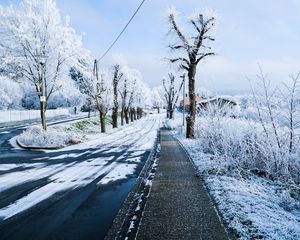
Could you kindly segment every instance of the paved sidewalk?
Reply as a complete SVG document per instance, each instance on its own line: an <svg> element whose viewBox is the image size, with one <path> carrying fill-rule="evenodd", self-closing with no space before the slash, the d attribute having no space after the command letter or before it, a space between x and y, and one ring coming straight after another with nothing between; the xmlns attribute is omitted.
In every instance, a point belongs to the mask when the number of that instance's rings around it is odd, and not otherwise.
<svg viewBox="0 0 300 240"><path fill-rule="evenodd" d="M141 240L148 240L161 239L165 240L178 239L183 239L190 240L194 239L215 240L228 239L223 226L220 221L212 202L209 199L207 191L203 185L201 179L197 178L195 169L184 151L178 141L173 137L171 132L166 130L161 130L161 156L158 165L156 174L153 183L149 198L146 203L144 213L136 239Z"/></svg>

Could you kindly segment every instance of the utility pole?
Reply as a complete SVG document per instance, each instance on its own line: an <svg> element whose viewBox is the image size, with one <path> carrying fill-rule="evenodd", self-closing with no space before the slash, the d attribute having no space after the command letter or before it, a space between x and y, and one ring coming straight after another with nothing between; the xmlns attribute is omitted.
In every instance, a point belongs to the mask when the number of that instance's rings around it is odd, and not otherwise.
<svg viewBox="0 0 300 240"><path fill-rule="evenodd" d="M44 71L44 65L45 65L43 61L41 64L41 68L42 72L41 75L42 79L43 91L42 96L43 100L42 98L43 106L43 128L46 132L47 129L46 122L45 107L46 109L46 90L45 92L46 88L45 80Z"/></svg>
<svg viewBox="0 0 300 240"><path fill-rule="evenodd" d="M181 117L183 117L182 121L183 119L182 125L185 126L185 74L184 74L180 77L184 80L182 80L183 92L183 103L182 108L183 112L183 116Z"/></svg>

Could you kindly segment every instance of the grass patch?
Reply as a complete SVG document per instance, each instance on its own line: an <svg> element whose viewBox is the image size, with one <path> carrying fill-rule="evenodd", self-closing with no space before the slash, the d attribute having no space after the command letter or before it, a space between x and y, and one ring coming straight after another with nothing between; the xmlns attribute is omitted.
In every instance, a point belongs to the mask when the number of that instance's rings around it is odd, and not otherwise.
<svg viewBox="0 0 300 240"><path fill-rule="evenodd" d="M98 126L100 125L99 120L98 118L91 118L93 119L84 120L76 122L73 126L77 129L82 131L86 131L90 129L93 129L93 127ZM112 124L112 120L111 116L107 116L105 120L106 125L110 125Z"/></svg>
<svg viewBox="0 0 300 240"><path fill-rule="evenodd" d="M111 124L110 125L113 123L112 122L112 117L111 116L107 116L105 119L106 126L107 125Z"/></svg>

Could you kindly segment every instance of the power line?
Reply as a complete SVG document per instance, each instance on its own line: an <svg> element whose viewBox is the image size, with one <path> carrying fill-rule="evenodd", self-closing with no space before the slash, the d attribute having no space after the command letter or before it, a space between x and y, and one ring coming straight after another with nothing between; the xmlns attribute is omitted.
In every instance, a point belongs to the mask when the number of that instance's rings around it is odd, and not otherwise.
<svg viewBox="0 0 300 240"><path fill-rule="evenodd" d="M96 60L97 62L102 60L112 48L119 39L121 36L125 31L128 26L131 22L142 6L144 4L145 0L142 0L142 1L132 16L122 30L115 40L104 53L101 57Z"/></svg>

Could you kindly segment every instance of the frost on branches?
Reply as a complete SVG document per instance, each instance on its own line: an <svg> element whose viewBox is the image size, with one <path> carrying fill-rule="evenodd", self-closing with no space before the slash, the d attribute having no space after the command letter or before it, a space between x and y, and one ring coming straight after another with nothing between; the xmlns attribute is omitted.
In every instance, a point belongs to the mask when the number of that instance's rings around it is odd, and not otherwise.
<svg viewBox="0 0 300 240"><path fill-rule="evenodd" d="M290 75L290 81L286 81L283 85L271 88L270 81L261 70L258 75L258 83L253 89L253 96L248 96L241 106L242 110L239 115L234 114L229 107L212 106L205 110L201 110L196 122L196 140L181 140L203 176L208 187L230 229L232 229L238 239L300 239L300 206L299 202L300 196L300 150L299 146L300 134L300 117L299 113L300 105L300 80L300 74Z"/></svg>
<svg viewBox="0 0 300 240"><path fill-rule="evenodd" d="M0 15L0 37L1 41L0 48L0 74L9 76L11 79L15 79L23 85L27 85L28 81L38 98L34 99L39 103L39 97L44 92L46 96L46 106L45 111L48 107L49 99L63 87L70 88L69 93L75 88L70 78L69 73L70 68L75 66L81 68L81 61L88 58L89 52L82 47L81 37L77 35L74 29L70 26L68 17L62 19L54 1L52 0L25 0L17 7L12 6L5 8L1 8ZM45 85L41 83L44 75ZM44 62L42 67L41 62Z"/></svg>

